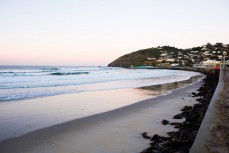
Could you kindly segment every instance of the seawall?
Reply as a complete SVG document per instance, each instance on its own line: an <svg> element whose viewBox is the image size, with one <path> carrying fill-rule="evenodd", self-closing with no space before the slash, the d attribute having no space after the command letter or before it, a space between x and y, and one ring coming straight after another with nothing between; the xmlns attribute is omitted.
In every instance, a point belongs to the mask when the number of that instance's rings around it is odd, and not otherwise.
<svg viewBox="0 0 229 153"><path fill-rule="evenodd" d="M221 94L224 89L224 84L225 72L226 71L221 69L220 72L219 81L217 87L211 100L204 118L202 122L199 130L196 137L194 142L190 151L190 153L207 153L209 152L208 147L211 142L214 138L215 137L213 133L212 128L216 120L219 116L219 112L217 109L216 104L221 98Z"/></svg>

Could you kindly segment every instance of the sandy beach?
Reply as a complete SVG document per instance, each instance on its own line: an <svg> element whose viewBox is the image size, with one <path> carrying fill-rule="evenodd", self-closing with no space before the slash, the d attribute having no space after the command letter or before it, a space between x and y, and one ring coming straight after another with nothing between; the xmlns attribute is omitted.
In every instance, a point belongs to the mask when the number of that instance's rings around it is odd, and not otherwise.
<svg viewBox="0 0 229 153"><path fill-rule="evenodd" d="M131 152L139 152L148 147L149 145L149 141L141 137L141 133L145 131L151 131L150 135L156 134L165 135L170 131L175 129L170 125L165 126L160 123L164 118L173 121L182 122L183 120L171 119L175 114L179 113L181 108L186 105L192 105L196 103L196 98L189 96L200 87L201 83L200 81L179 89L175 90L168 94L145 100L120 108L106 112L74 120L60 124L41 129L41 130L34 131L19 137L6 140L0 142L0 153L22 153L26 152L33 153L68 153L72 152L79 153L84 153L95 152L99 153L104 152L111 153L122 152L126 153Z"/></svg>

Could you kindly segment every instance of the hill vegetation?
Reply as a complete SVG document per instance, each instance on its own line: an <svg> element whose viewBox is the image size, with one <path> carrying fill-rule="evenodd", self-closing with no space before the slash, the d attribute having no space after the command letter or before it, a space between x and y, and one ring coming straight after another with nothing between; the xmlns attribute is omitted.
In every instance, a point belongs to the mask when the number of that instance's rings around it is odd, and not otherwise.
<svg viewBox="0 0 229 153"><path fill-rule="evenodd" d="M139 50L122 56L110 63L108 66L112 67L116 67L149 66L163 66L161 67L170 66L191 66L201 64L201 62L209 60L220 61L223 57L223 53L225 52L229 55L229 45L227 44L220 43L212 44L208 43L206 45L185 49L180 49L175 47L167 46L161 46L144 49ZM226 56L227 61L228 60L228 56Z"/></svg>

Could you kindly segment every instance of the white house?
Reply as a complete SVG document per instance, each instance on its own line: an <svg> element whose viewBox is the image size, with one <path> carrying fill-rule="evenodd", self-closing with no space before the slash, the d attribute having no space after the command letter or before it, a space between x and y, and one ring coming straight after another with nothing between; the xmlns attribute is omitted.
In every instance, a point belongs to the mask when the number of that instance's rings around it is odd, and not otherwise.
<svg viewBox="0 0 229 153"><path fill-rule="evenodd" d="M164 60L162 59L159 59L155 61L159 62L162 62Z"/></svg>
<svg viewBox="0 0 229 153"><path fill-rule="evenodd" d="M220 55L216 56L220 59L222 59L222 55Z"/></svg>
<svg viewBox="0 0 229 153"><path fill-rule="evenodd" d="M173 63L169 66L175 67L181 65L178 63Z"/></svg>
<svg viewBox="0 0 229 153"><path fill-rule="evenodd" d="M156 60L156 58L147 58L147 60Z"/></svg>
<svg viewBox="0 0 229 153"><path fill-rule="evenodd" d="M174 62L176 60L172 58L169 58L165 61L168 62Z"/></svg>
<svg viewBox="0 0 229 153"><path fill-rule="evenodd" d="M217 66L215 65L220 64L220 61L211 60L207 60L202 62L203 67L207 68Z"/></svg>
<svg viewBox="0 0 229 153"><path fill-rule="evenodd" d="M167 53L162 53L161 55L162 57L167 56Z"/></svg>

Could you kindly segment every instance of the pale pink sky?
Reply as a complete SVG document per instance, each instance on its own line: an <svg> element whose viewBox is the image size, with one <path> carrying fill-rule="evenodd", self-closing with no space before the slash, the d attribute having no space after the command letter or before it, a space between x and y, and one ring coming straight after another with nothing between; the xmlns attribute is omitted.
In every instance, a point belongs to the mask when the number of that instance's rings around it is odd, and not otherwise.
<svg viewBox="0 0 229 153"><path fill-rule="evenodd" d="M208 42L214 43L221 42L229 44L229 8L229 2L226 0L194 0L190 1L178 0L170 1L172 0L141 0L143 1L135 0L70 0L66 1L62 0L40 0L38 1L24 0L19 1L15 0L0 0L0 65L106 65L121 55L144 48L155 47L163 45L169 45L181 48L187 48L205 44Z"/></svg>

